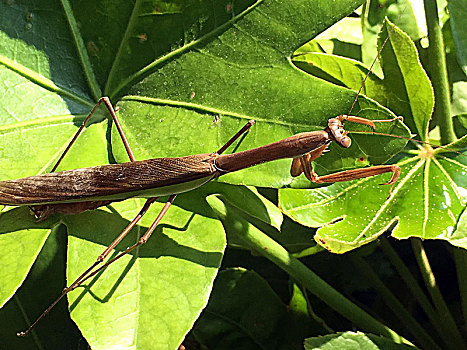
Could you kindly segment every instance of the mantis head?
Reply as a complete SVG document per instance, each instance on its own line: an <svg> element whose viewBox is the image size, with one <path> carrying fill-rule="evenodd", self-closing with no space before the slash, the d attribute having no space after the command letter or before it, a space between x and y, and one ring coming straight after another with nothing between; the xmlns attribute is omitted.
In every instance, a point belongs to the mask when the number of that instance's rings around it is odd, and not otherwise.
<svg viewBox="0 0 467 350"><path fill-rule="evenodd" d="M344 115L337 116L339 117L329 119L328 124L328 129L331 134L334 141L338 143L341 147L348 148L351 144L351 139L347 136L347 132L343 129L343 121L345 120L369 126L375 131L375 127L374 122L368 119L354 116Z"/></svg>
<svg viewBox="0 0 467 350"><path fill-rule="evenodd" d="M344 130L342 121L338 118L332 118L328 120L328 125L326 129L330 134L332 140L338 143L341 147L346 148L350 147L351 143L351 139L347 136L347 132Z"/></svg>

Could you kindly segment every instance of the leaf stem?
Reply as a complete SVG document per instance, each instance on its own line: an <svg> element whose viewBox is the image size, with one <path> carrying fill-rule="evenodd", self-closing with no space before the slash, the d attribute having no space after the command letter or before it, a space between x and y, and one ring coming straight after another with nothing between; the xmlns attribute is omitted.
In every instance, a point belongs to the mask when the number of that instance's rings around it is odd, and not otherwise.
<svg viewBox="0 0 467 350"><path fill-rule="evenodd" d="M383 301L400 320L401 322L405 323L407 327L422 348L437 349L441 349L427 332L414 318L381 280L362 257L352 254L351 259L355 266L360 270L362 275L372 284L379 294L383 297Z"/></svg>
<svg viewBox="0 0 467 350"><path fill-rule="evenodd" d="M399 275L403 280L410 291L428 317L430 321L438 331L439 335L447 345L454 346L446 324L440 319L433 306L408 268L390 244L387 238L380 236L380 246L381 248L397 271Z"/></svg>
<svg viewBox="0 0 467 350"><path fill-rule="evenodd" d="M221 219L225 229L229 233L234 234L243 241L245 245L254 251L265 257L278 266L306 288L313 294L322 300L332 308L364 330L387 337L398 343L403 343L410 344L410 342L385 325L378 321L365 311L344 296L328 284L297 259L292 256L286 249L267 235L253 225L246 221L241 212L232 206L220 195L212 195L206 198L211 207Z"/></svg>
<svg viewBox="0 0 467 350"><path fill-rule="evenodd" d="M453 142L457 139L454 130L451 114L450 92L447 71L446 61L444 49L444 44L439 19L437 4L436 0L424 0L424 6L428 32L429 46L427 50L429 59L428 69L432 82L435 94L435 106L433 118L440 128L441 142L444 145Z"/></svg>
<svg viewBox="0 0 467 350"><path fill-rule="evenodd" d="M456 342L455 349L466 349L466 345L459 332L456 324L437 285L436 279L432 270L425 250L421 240L417 238L412 238L411 242L418 265L425 282L425 284L431 296L434 305L439 317L446 325L445 329L449 332L449 336L452 337L452 342Z"/></svg>

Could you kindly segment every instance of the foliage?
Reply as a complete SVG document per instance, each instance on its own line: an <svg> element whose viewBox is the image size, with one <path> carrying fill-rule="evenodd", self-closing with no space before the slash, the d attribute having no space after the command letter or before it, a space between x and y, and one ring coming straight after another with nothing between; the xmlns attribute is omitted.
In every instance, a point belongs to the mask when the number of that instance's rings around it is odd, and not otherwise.
<svg viewBox="0 0 467 350"><path fill-rule="evenodd" d="M315 189L302 177L292 179L289 174L290 160L283 160L232 173L189 193L180 194L149 242L68 295L71 319L63 303L39 324L31 338L19 339L13 335L23 329L53 301L66 284L83 272L138 212L144 202L137 198L73 216L57 215L41 223L35 223L26 208L5 208L0 216L0 248L2 320L1 337L9 348L138 348L176 348L193 340L211 348L278 348L300 348L304 338L332 332L331 328L352 327L348 322L331 315L318 298L363 330L384 336L397 343L407 342L399 333L427 348L443 342L454 349L460 342L455 327L444 328L424 309L441 334L433 338L415 323L408 332L381 323L330 286L296 258L323 250L312 241L314 231L283 217L276 203L286 215L306 226L325 226L315 238L330 250L343 252L375 240L394 223L399 222L396 237L442 238L464 248L465 226L454 230L465 205L465 158L443 152L465 148L465 137L449 147L424 158L425 150L412 147L393 195L387 199L387 187L375 188L380 179L362 180ZM0 73L3 82L0 115L1 181L49 171L98 98L106 94L119 109L118 115L137 159L214 152L251 118L257 122L248 135L231 148L236 151L263 145L303 131L322 130L329 118L349 111L367 70L360 63L319 53L304 53L308 47L297 48L358 7L362 1L340 0L336 2L295 0L155 1L55 2L9 0L0 3ZM372 75L351 114L376 120L403 115L407 125L398 122L377 124L377 132L408 137L414 131L427 141L433 94L410 40L396 28L382 56L383 79ZM333 144L330 152L317 161L316 170L321 174L388 161L404 147L405 140L362 133L362 126L345 125L352 131L353 146L345 151ZM128 161L115 128L106 119L107 112L102 107L58 170ZM254 273L237 267L253 265L259 258L244 257L244 251L233 248L246 248L266 257L287 273L281 283L292 277L290 296L286 288L274 288L262 277L270 265L261 259ZM117 249L122 250L143 234L164 204L161 199ZM316 197L331 204L298 213ZM338 259L322 253L309 258L315 262ZM352 46L332 39L334 52ZM367 215L363 225L376 224L363 237L359 226ZM324 321L314 314L313 308L330 317ZM324 41L313 42L309 47L326 47ZM386 37L392 25L387 24L380 37ZM455 42L462 42L461 32L454 32ZM222 263L227 268L215 280ZM356 283L352 272L346 278ZM362 212L363 200L368 207Z"/></svg>

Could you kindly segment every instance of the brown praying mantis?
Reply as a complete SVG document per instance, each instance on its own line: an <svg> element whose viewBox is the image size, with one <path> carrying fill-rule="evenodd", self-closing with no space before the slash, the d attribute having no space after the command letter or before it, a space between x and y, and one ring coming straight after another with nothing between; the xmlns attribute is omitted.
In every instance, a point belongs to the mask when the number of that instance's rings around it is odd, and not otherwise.
<svg viewBox="0 0 467 350"><path fill-rule="evenodd" d="M215 152L172 158L158 158L141 161L136 161L113 107L108 97L102 97L87 117L52 169L51 173L12 180L0 182L0 204L12 206L29 206L38 221L44 220L55 213L74 214L93 209L118 201L133 197L148 198L140 211L116 239L98 256L96 261L62 292L59 298L24 332L17 334L21 336L28 335L38 321L46 315L64 296L100 271L147 241L179 193L192 190L219 176L263 163L285 158L293 158L290 173L295 177L304 172L307 179L315 183L327 183L348 181L390 172L393 176L383 185L390 185L389 193L399 176L400 168L396 165L383 165L343 171L319 177L313 169L312 162L323 154L331 142L336 142L340 147L350 148L351 140L344 129L343 122L348 121L368 126L375 130L375 122L392 122L400 118L384 120L371 120L355 116L343 115L329 119L327 127L323 130L301 133L270 144L237 153L223 154L226 149L255 124L253 120L248 121L228 142ZM54 172L97 108L102 102L106 105L118 130L131 162L57 172ZM104 264L98 267L110 253L140 220L150 207L160 196L170 197L152 224L136 244L132 245Z"/></svg>

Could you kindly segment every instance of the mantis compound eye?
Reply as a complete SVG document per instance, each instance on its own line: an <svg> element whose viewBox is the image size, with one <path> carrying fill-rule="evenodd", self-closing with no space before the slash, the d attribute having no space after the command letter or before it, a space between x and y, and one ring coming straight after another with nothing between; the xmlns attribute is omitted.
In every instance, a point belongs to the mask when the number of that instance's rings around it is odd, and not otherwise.
<svg viewBox="0 0 467 350"><path fill-rule="evenodd" d="M345 148L346 148L350 147L351 143L351 139L347 136L345 135L340 139L336 139L336 142L341 146Z"/></svg>

